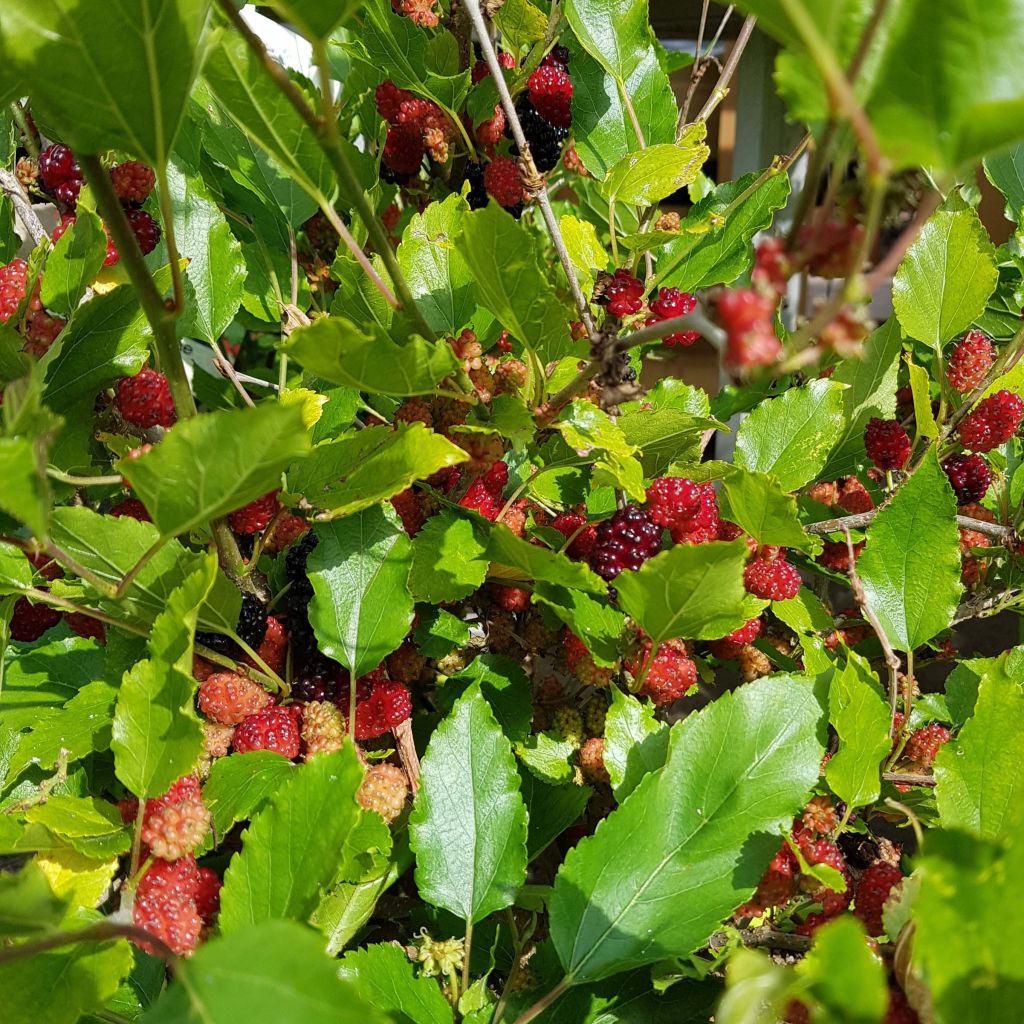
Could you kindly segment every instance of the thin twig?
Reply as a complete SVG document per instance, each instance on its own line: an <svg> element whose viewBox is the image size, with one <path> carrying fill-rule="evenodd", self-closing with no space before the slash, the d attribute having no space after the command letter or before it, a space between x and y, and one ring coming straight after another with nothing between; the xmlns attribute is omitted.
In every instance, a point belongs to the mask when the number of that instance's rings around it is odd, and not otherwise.
<svg viewBox="0 0 1024 1024"><path fill-rule="evenodd" d="M460 0L475 29L481 50L491 72L508 125L520 154L520 159L530 182L541 182L540 186L530 189L539 207L569 284L581 320L589 335L593 337L595 329L588 302L582 291L571 259L557 221L552 210L546 188L534 162L493 45L487 31L487 27L477 0Z"/></svg>
<svg viewBox="0 0 1024 1024"><path fill-rule="evenodd" d="M926 787L933 787L937 784L934 776L921 774L914 772L887 772L882 773L882 780L896 784Z"/></svg>
<svg viewBox="0 0 1024 1024"><path fill-rule="evenodd" d="M246 405L251 408L255 408L255 404L251 397L246 390L234 368L233 364L226 358L218 342L214 340L211 344L215 353L214 366L222 377L230 381Z"/></svg>
<svg viewBox="0 0 1024 1024"><path fill-rule="evenodd" d="M743 23L712 93L696 117L696 121L706 121L728 93L728 86L738 67L742 55L756 24L756 17L749 14Z"/></svg>
<svg viewBox="0 0 1024 1024"><path fill-rule="evenodd" d="M115 921L108 919L76 931L60 931L33 941L0 948L0 964L32 956L42 952L84 942L100 942L125 938L145 942L160 958L173 963L178 957L163 940L142 928L128 922Z"/></svg>
<svg viewBox="0 0 1024 1024"><path fill-rule="evenodd" d="M29 234L32 241L33 247L49 237L33 208L30 200L17 177L12 171L0 167L0 187L11 199L19 218Z"/></svg>
<svg viewBox="0 0 1024 1024"><path fill-rule="evenodd" d="M862 529L870 525L876 517L881 508L876 508L866 512L807 524L803 528L808 534L817 535L846 532L852 529ZM956 519L958 527L974 531L1000 539L1008 539L1013 537L1015 531L1011 527L958 515Z"/></svg>
<svg viewBox="0 0 1024 1024"><path fill-rule="evenodd" d="M743 945L750 948L766 948L797 952L806 952L813 942L810 937L777 930L768 925L753 928L740 930L736 932L716 932L710 938L708 944L711 949L719 949L727 945L731 938L737 936Z"/></svg>
<svg viewBox="0 0 1024 1024"><path fill-rule="evenodd" d="M855 600L865 619L871 626L881 645L889 674L889 691L891 728L895 723L897 710L899 659L890 643L885 630L869 602L855 567L856 558L849 529L843 528L849 556L849 576L850 584Z"/></svg>
<svg viewBox="0 0 1024 1024"><path fill-rule="evenodd" d="M693 62L686 92L677 123L677 139L681 134L686 124L690 105L697 85L703 76L706 66L703 56L703 39L711 0L703 0L701 15L695 49Z"/></svg>
<svg viewBox="0 0 1024 1024"><path fill-rule="evenodd" d="M903 257L915 240L926 222L941 202L943 196L937 191L930 191L921 201L913 217L884 256L865 277L865 293L871 295L895 273Z"/></svg>
<svg viewBox="0 0 1024 1024"><path fill-rule="evenodd" d="M419 792L420 764L413 736L411 719L407 719L394 729L397 754L408 780L413 797Z"/></svg>

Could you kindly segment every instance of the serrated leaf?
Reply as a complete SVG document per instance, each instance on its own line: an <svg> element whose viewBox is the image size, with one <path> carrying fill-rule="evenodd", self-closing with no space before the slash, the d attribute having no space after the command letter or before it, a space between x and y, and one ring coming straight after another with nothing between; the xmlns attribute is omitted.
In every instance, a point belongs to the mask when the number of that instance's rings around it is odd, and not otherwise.
<svg viewBox="0 0 1024 1024"><path fill-rule="evenodd" d="M614 77L624 81L638 66L650 44L647 5L645 0L568 0L564 9L566 18L583 47Z"/></svg>
<svg viewBox="0 0 1024 1024"><path fill-rule="evenodd" d="M529 735L525 741L516 744L515 751L518 758L534 777L548 785L563 786L573 782L575 775L574 763L577 751L577 743L559 733L545 730Z"/></svg>
<svg viewBox="0 0 1024 1024"><path fill-rule="evenodd" d="M83 206L77 209L75 223L68 227L56 243L46 262L46 272L42 276L40 297L45 307L66 316L75 310L90 283L102 267L106 253L106 237L99 217Z"/></svg>
<svg viewBox="0 0 1024 1024"><path fill-rule="evenodd" d="M119 811L114 805L95 798L53 793L45 802L34 806L25 812L24 820L43 826L79 853L97 859L107 858L128 852L131 845L131 836L121 818Z"/></svg>
<svg viewBox="0 0 1024 1024"><path fill-rule="evenodd" d="M829 692L829 720L839 737L839 749L834 753L825 770L827 782L834 793L850 807L866 806L879 798L881 790L881 771L883 760L891 750L890 709L880 690L877 678L868 663L854 652L850 652L846 667L833 673Z"/></svg>
<svg viewBox="0 0 1024 1024"><path fill-rule="evenodd" d="M456 250L461 254L473 275L478 300L511 335L536 351L545 363L567 354L572 346L567 324L571 318L568 310L557 295L550 266L545 267L535 237L494 202L486 207L463 216L461 230L455 239Z"/></svg>
<svg viewBox="0 0 1024 1024"><path fill-rule="evenodd" d="M404 232L396 256L417 305L431 329L438 333L456 336L470 321L476 309L472 276L463 256L455 246L454 239L461 229L462 219L470 207L460 195L453 194L441 202L433 202L422 212L414 215Z"/></svg>
<svg viewBox="0 0 1024 1024"><path fill-rule="evenodd" d="M457 701L452 712L435 730L422 762L421 783L409 821L410 842L416 857L416 881L421 897L471 923L512 904L526 877L526 809L519 791L519 779L511 749L478 685L473 686Z"/></svg>
<svg viewBox="0 0 1024 1024"><path fill-rule="evenodd" d="M622 638L625 628L625 616L610 604L582 591L541 582L535 585L533 599L549 608L587 647L598 665L609 666L618 661L622 648Z"/></svg>
<svg viewBox="0 0 1024 1024"><path fill-rule="evenodd" d="M843 387L829 380L818 379L804 387L792 388L779 397L762 403L744 419L737 434L735 460L737 465L752 471L775 475L783 491L793 492L816 478L843 431Z"/></svg>
<svg viewBox="0 0 1024 1024"><path fill-rule="evenodd" d="M448 679L437 691L436 700L438 708L444 715L450 713L458 699L471 687L477 686L489 704L499 726L507 738L514 742L524 741L529 733L532 716L532 683L520 665L508 658L493 654L486 654L475 657L471 663Z"/></svg>
<svg viewBox="0 0 1024 1024"><path fill-rule="evenodd" d="M324 952L322 938L303 924L289 921L265 921L243 931L216 938L202 946L193 957L181 964L172 983L142 1017L143 1024L237 1024L242 1020L258 1024L385 1024L391 1019L361 997L354 986L338 977L336 961Z"/></svg>
<svg viewBox="0 0 1024 1024"><path fill-rule="evenodd" d="M98 1009L115 993L122 978L129 973L132 963L131 946L124 940L113 942L83 943L60 950L44 952L31 957L0 963L0 989L4 994L4 1013L10 1021L31 1021L35 1024L75 1024L83 1014Z"/></svg>
<svg viewBox="0 0 1024 1024"><path fill-rule="evenodd" d="M772 601L772 614L799 634L827 633L834 629L834 621L831 614L818 597L802 585L797 596L783 601Z"/></svg>
<svg viewBox="0 0 1024 1024"><path fill-rule="evenodd" d="M0 492L0 509L26 525L37 538L45 540L48 536L52 493L39 463L46 461L45 446L40 450L39 440L27 437L0 437L0 474L4 481L4 486Z"/></svg>
<svg viewBox="0 0 1024 1024"><path fill-rule="evenodd" d="M749 267L753 261L752 238L771 224L775 213L786 205L790 191L789 177L781 172L771 176L734 209L728 210L758 178L758 172L752 172L737 180L717 186L712 193L693 206L682 223L678 239L667 246L658 262L658 272L653 282L663 286L673 286L689 293L716 284L731 284Z"/></svg>
<svg viewBox="0 0 1024 1024"><path fill-rule="evenodd" d="M123 461L118 465L164 537L177 535L244 505L275 488L285 467L309 452L309 437L301 407L268 401L253 408L214 411L179 422L168 431L161 443L137 458Z"/></svg>
<svg viewBox="0 0 1024 1024"><path fill-rule="evenodd" d="M592 288L595 272L607 269L609 255L598 237L596 227L590 222L571 215L562 215L559 220L560 229L576 274L585 292L588 287Z"/></svg>
<svg viewBox="0 0 1024 1024"><path fill-rule="evenodd" d="M416 1024L449 1024L453 1019L452 1009L435 980L424 975L414 975L412 963L401 948L390 944L376 944L363 949L351 951L342 958L338 970L339 977L350 982L366 1001L394 1018Z"/></svg>
<svg viewBox="0 0 1024 1024"><path fill-rule="evenodd" d="M1004 663L993 666L982 676L973 713L955 738L940 747L934 766L936 800L943 828L965 830L987 839L1002 838L1018 827L1015 820L1022 777L1015 767L1024 755L1024 692L1019 684L1007 674Z"/></svg>
<svg viewBox="0 0 1024 1024"><path fill-rule="evenodd" d="M543 38L547 25L547 16L529 0L507 0L494 14L494 21L514 52Z"/></svg>
<svg viewBox="0 0 1024 1024"><path fill-rule="evenodd" d="M437 471L467 461L468 455L445 437L418 423L399 424L397 429L382 426L366 428L350 437L316 447L288 475L288 492L330 512L331 518L349 515L375 505L407 489L414 481L426 479Z"/></svg>
<svg viewBox="0 0 1024 1024"><path fill-rule="evenodd" d="M351 743L335 753L321 754L307 762L276 790L269 803L255 818L243 835L243 851L232 859L224 875L219 923L223 934L238 932L249 934L253 925L276 918L306 919L316 905L320 890L331 882L337 870L345 837L357 822L360 810L354 798L364 775Z"/></svg>
<svg viewBox="0 0 1024 1024"><path fill-rule="evenodd" d="M1017 145L1000 153L992 154L986 157L983 163L985 173L989 180L1006 198L1006 217L1013 222L1019 222L1024 214L1024 144Z"/></svg>
<svg viewBox="0 0 1024 1024"><path fill-rule="evenodd" d="M55 894L70 904L62 922L64 926L78 924L82 909L95 910L110 897L113 882L121 862L119 856L110 856L103 861L80 853L70 847L39 852L34 859L43 872Z"/></svg>
<svg viewBox="0 0 1024 1024"><path fill-rule="evenodd" d="M404 531L377 506L344 519L316 525L315 530L319 543L308 559L307 571L315 593L309 607L309 620L315 631L320 651L344 666L357 678L377 667L386 656L398 648L410 628L413 616L413 601L408 589L412 545Z"/></svg>
<svg viewBox="0 0 1024 1024"><path fill-rule="evenodd" d="M588 453L596 449L611 452L625 457L636 453L636 447L627 442L620 427L607 413L588 402L578 400L569 404L552 427L560 432L568 445L581 454Z"/></svg>
<svg viewBox="0 0 1024 1024"><path fill-rule="evenodd" d="M604 764L608 771L613 791L620 802L629 796L646 775L660 769L666 762L670 735L668 726L656 719L654 706L649 703L642 703L634 697L625 693L617 687L612 687L612 703L607 713L605 729Z"/></svg>
<svg viewBox="0 0 1024 1024"><path fill-rule="evenodd" d="M822 751L822 712L809 679L776 677L761 680L726 695L674 728L665 768L648 776L599 826L594 836L583 840L568 854L556 878L550 905L551 936L568 979L576 985L669 957L685 956L703 944L714 928L753 892L764 868L777 850L777 833L802 805L816 780Z"/></svg>
<svg viewBox="0 0 1024 1024"><path fill-rule="evenodd" d="M910 382L916 427L918 436L933 439L939 437L939 431L932 408L929 375L925 369L907 359L907 369Z"/></svg>
<svg viewBox="0 0 1024 1024"><path fill-rule="evenodd" d="M762 473L752 473L734 466L724 480L718 497L725 517L739 526L760 544L778 546L811 552L821 551L821 539L806 534L799 521L796 499L784 493L774 478Z"/></svg>
<svg viewBox="0 0 1024 1024"><path fill-rule="evenodd" d="M842 394L844 428L822 472L824 479L838 478L855 472L863 457L863 434L869 418L892 419L896 409L895 397L900 355L902 351L902 334L898 319L893 315L864 341L862 359L847 359L842 361L830 379L837 383L848 385Z"/></svg>
<svg viewBox="0 0 1024 1024"><path fill-rule="evenodd" d="M404 345L398 345L370 325L368 333L345 318L336 315L320 319L293 332L282 350L312 373L334 383L369 392L399 396L431 393L439 382L455 372L458 365L451 347L446 344L432 344L414 335Z"/></svg>
<svg viewBox="0 0 1024 1024"><path fill-rule="evenodd" d="M582 563L572 561L564 554L534 545L513 533L506 525L498 523L491 527L487 554L496 565L511 567L515 578L522 578L580 590L595 594L605 593L607 589L605 582ZM493 574L507 578L497 568Z"/></svg>
<svg viewBox="0 0 1024 1024"><path fill-rule="evenodd" d="M33 583L33 569L24 552L13 545L5 542L0 542L0 593L15 593L31 588Z"/></svg>
<svg viewBox="0 0 1024 1024"><path fill-rule="evenodd" d="M520 790L527 810L528 824L527 849L527 861L531 862L568 828L578 821L594 792L589 786L569 785L553 785L541 780L529 770L520 769Z"/></svg>
<svg viewBox="0 0 1024 1024"><path fill-rule="evenodd" d="M441 608L431 605L423 607L418 613L418 621L413 633L413 639L417 648L425 657L438 659L442 658L456 648L464 646L470 638L471 633L468 625L462 620ZM415 543L414 545L414 568L415 566Z"/></svg>
<svg viewBox="0 0 1024 1024"><path fill-rule="evenodd" d="M610 169L600 187L603 194L612 202L622 201L642 206L649 206L665 198L694 181L711 151L703 141L706 135L706 126L701 122L688 127L678 143L653 146L625 158Z"/></svg>
<svg viewBox="0 0 1024 1024"><path fill-rule="evenodd" d="M885 1012L889 1001L884 966L871 950L863 925L854 917L845 915L827 923L816 933L813 947L797 969L807 984L816 1009L814 1019L836 1024L876 1024Z"/></svg>
<svg viewBox="0 0 1024 1024"><path fill-rule="evenodd" d="M412 562L408 585L417 600L433 603L456 601L467 597L483 584L488 571L487 537L483 527L471 518L448 510L430 518L418 533L412 544Z"/></svg>
<svg viewBox="0 0 1024 1024"><path fill-rule="evenodd" d="M33 859L17 871L0 873L0 933L5 939L30 934L56 926L62 919L65 909L65 903L56 897L45 875Z"/></svg>
<svg viewBox="0 0 1024 1024"><path fill-rule="evenodd" d="M929 218L905 255L893 281L893 304L897 318L906 334L937 349L945 342L970 326L982 312L997 283L998 274L993 247L975 209L967 205L958 195L954 195Z"/></svg>
<svg viewBox="0 0 1024 1024"><path fill-rule="evenodd" d="M952 622L961 596L959 536L955 521L956 501L933 447L913 475L903 484L867 530L867 545L856 565L868 599L891 643L901 650L910 651L928 641Z"/></svg>
<svg viewBox="0 0 1024 1024"><path fill-rule="evenodd" d="M207 0L137 0L129 4L108 4L92 0L70 6L57 0L15 0L5 9L4 62L14 64L42 121L59 129L55 134L77 151L94 154L109 149L125 150L158 168L166 163L204 52L203 38L209 16ZM124 59L127 46L133 58Z"/></svg>
<svg viewBox="0 0 1024 1024"><path fill-rule="evenodd" d="M211 768L210 775L203 788L203 799L211 814L213 829L217 835L225 836L234 824L252 817L278 789L288 781L297 770L297 766L276 752L265 750L258 750L215 759Z"/></svg>
<svg viewBox="0 0 1024 1024"><path fill-rule="evenodd" d="M726 636L749 618L742 572L750 552L741 538L729 543L716 542L700 545L677 545L647 561L638 571L623 571L614 581L620 606L655 643L674 638L714 639Z"/></svg>

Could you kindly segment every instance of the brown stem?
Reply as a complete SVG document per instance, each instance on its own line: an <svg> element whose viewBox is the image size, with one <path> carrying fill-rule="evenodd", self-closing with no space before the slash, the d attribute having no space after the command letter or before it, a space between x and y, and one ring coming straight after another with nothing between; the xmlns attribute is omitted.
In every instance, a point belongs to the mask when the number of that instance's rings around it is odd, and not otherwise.
<svg viewBox="0 0 1024 1024"><path fill-rule="evenodd" d="M103 942L113 939L126 938L148 943L159 957L171 963L177 960L176 954L162 939L131 923L114 921L109 919L76 931L57 932L34 941L0 948L0 964L30 957L39 953L83 942Z"/></svg>
<svg viewBox="0 0 1024 1024"><path fill-rule="evenodd" d="M526 170L528 179L541 182L540 187L533 190L537 202L566 276L581 320L590 336L594 335L595 329L588 302L583 293L557 221L554 216L543 180L535 165L501 67L499 63L477 0L460 0L476 31L478 41L498 91L499 97L507 122L519 151L521 161Z"/></svg>
<svg viewBox="0 0 1024 1024"><path fill-rule="evenodd" d="M711 114L728 94L728 86L738 67L743 53L756 24L756 17L749 14L744 21L724 65L720 76L712 93L696 117L695 121L707 121Z"/></svg>
<svg viewBox="0 0 1024 1024"><path fill-rule="evenodd" d="M11 199L19 218L29 233L33 246L37 246L42 240L47 240L48 236L33 208L31 202L16 175L12 171L0 167L0 187Z"/></svg>
<svg viewBox="0 0 1024 1024"><path fill-rule="evenodd" d="M926 775L913 772L891 772L887 771L882 773L882 780L896 784L929 787L934 787L936 784L936 779L931 775Z"/></svg>
<svg viewBox="0 0 1024 1024"><path fill-rule="evenodd" d="M868 295L872 294L895 273L903 257L915 240L926 222L941 202L942 194L936 191L931 191L921 201L911 221L901 233L885 255L865 277L865 290Z"/></svg>
<svg viewBox="0 0 1024 1024"><path fill-rule="evenodd" d="M805 952L811 947L812 939L808 936L782 932L767 925L739 930L738 936L742 944L749 948L766 948L797 952ZM713 933L708 943L710 948L717 949L724 947L736 933L723 932Z"/></svg>
<svg viewBox="0 0 1024 1024"><path fill-rule="evenodd" d="M413 736L411 719L407 719L394 728L398 758L407 777L413 797L419 792L420 764Z"/></svg>
<svg viewBox="0 0 1024 1024"><path fill-rule="evenodd" d="M692 65L687 88L677 124L677 140L686 124L690 105L697 85L703 76L706 65L703 58L703 41L710 4L710 0L703 0L700 20L694 55L694 61Z"/></svg>
<svg viewBox="0 0 1024 1024"><path fill-rule="evenodd" d="M862 529L870 525L876 517L880 509L876 508L867 512L821 521L803 526L806 533L816 535L844 532L853 529ZM1011 527L958 515L956 519L958 526L1000 539L1012 538L1015 530Z"/></svg>

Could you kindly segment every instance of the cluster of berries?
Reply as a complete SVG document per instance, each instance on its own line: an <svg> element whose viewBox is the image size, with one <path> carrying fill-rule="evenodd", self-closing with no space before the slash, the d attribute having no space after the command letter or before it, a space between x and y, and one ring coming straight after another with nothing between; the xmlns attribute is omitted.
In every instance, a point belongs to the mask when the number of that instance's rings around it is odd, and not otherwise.
<svg viewBox="0 0 1024 1024"><path fill-rule="evenodd" d="M620 319L638 314L643 310L645 287L642 282L626 269L620 268L611 275L603 275L595 291L594 300L606 307L609 314ZM673 287L659 289L647 304L648 314L643 323L651 325L692 313L696 309L697 301L695 296ZM700 336L699 331L683 330L672 333L663 339L665 346L691 346Z"/></svg>
<svg viewBox="0 0 1024 1024"><path fill-rule="evenodd" d="M44 355L66 324L63 318L51 314L44 308L41 298L42 275L40 274L34 284L31 297L28 297L28 265L24 260L17 258L0 267L0 322L10 322L16 317L15 326L20 329L24 342L24 351L38 358Z"/></svg>
<svg viewBox="0 0 1024 1024"><path fill-rule="evenodd" d="M390 80L385 80L375 91L375 103L378 111L388 125L387 134L381 157L384 177L403 184L419 172L423 158L427 153L437 163L445 163L449 157L448 145L456 130L450 119L437 104L398 87Z"/></svg>

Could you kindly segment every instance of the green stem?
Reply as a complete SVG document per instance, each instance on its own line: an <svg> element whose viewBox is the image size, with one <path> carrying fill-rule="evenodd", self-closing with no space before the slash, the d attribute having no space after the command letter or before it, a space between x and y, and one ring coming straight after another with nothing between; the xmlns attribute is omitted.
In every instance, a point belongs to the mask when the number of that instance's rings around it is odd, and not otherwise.
<svg viewBox="0 0 1024 1024"><path fill-rule="evenodd" d="M180 258L176 242L173 214L166 165L159 165L156 170L159 205L164 234L164 241L171 267L175 317L180 316L184 310L184 291L180 263Z"/></svg>
<svg viewBox="0 0 1024 1024"><path fill-rule="evenodd" d="M565 977L555 987L517 1018L514 1024L527 1024L542 1013L560 997L571 985L570 977Z"/></svg>
<svg viewBox="0 0 1024 1024"><path fill-rule="evenodd" d="M32 160L38 161L40 154L40 150L36 134L31 130L24 110L19 102L13 101L10 105L10 110L21 135L26 149Z"/></svg>
<svg viewBox="0 0 1024 1024"><path fill-rule="evenodd" d="M28 596L39 602L67 612L85 615L105 624L139 636L145 637L149 636L148 631L117 619L101 611L77 603L44 590L33 588L24 592L24 596Z"/></svg>
<svg viewBox="0 0 1024 1024"><path fill-rule="evenodd" d="M473 927L472 919L466 921L464 940L464 951L462 977L462 988L464 992L468 990L469 986L470 972L470 960L472 947Z"/></svg>
<svg viewBox="0 0 1024 1024"><path fill-rule="evenodd" d="M50 478L69 485L77 487L121 485L124 481L121 475L78 476L66 473L54 467L48 466L46 472Z"/></svg>

